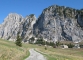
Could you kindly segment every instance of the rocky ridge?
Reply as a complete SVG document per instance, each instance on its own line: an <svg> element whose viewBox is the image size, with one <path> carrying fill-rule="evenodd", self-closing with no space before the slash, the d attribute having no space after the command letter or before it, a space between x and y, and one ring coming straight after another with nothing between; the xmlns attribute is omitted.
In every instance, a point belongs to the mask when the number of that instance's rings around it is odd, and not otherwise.
<svg viewBox="0 0 83 60"><path fill-rule="evenodd" d="M15 13L11 13L3 20L5 21L1 24L0 29L0 38L6 39L9 40L14 40L15 41L18 33L20 33L20 36L22 36L23 40L28 39L28 37L34 35L32 33L33 29L33 25L36 21L36 19L35 15L32 14L24 18L20 15Z"/></svg>
<svg viewBox="0 0 83 60"><path fill-rule="evenodd" d="M78 10L71 8L62 6L54 5L52 6L51 6L45 9L44 10L38 19L35 25L34 26L34 35L38 37L44 37L42 38L46 39L50 41L55 41L53 42L57 41L66 40L77 42L78 40L78 42L82 40L83 38L83 9L79 10Z"/></svg>
<svg viewBox="0 0 83 60"><path fill-rule="evenodd" d="M29 38L33 37L31 36L38 38L43 38L48 40L49 41L53 41L53 42L65 40L74 41L74 42L77 41L82 41L83 37L83 9L79 10L68 7L61 6L55 5L51 5L53 6L49 6L49 7L44 9L42 13L37 20L34 14L32 14L24 18L20 15L15 13L11 13L5 18L3 23L0 26L0 38L2 38L10 40L16 40L17 33L20 32L20 36L24 39L22 40L26 42Z"/></svg>

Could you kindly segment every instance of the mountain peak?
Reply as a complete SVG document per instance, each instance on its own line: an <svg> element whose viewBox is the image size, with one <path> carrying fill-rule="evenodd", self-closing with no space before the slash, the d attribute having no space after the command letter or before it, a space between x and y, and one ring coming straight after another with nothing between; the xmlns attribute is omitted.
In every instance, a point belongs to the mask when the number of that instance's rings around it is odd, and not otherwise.
<svg viewBox="0 0 83 60"><path fill-rule="evenodd" d="M81 29L83 26L83 15L82 10L78 10L73 8L63 6L53 5L52 6L48 6L50 7L44 9L43 12L38 19L35 25L33 26L35 27L34 31L34 35L38 37L42 37L48 40L52 41L65 40L76 41L80 40L80 42L83 38L82 36L83 30ZM81 34L80 32L81 30Z"/></svg>

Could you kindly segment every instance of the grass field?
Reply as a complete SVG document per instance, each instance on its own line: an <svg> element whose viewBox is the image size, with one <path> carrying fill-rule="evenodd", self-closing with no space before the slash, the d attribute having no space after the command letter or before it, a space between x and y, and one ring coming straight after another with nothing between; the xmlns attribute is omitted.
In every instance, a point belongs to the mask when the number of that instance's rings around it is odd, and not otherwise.
<svg viewBox="0 0 83 60"><path fill-rule="evenodd" d="M20 47L16 46L14 42L12 42L5 40L0 39L0 60L22 60L28 56L29 56L28 47L27 49L26 45L23 45L23 47Z"/></svg>
<svg viewBox="0 0 83 60"><path fill-rule="evenodd" d="M83 49L65 49L57 48L47 47L47 50L43 49L46 47L42 46L35 45L33 44L34 45L28 44L23 44L23 46L21 47L16 46L14 42L12 42L5 40L0 39L0 60L23 60L27 57L28 57L30 53L29 52L28 50L31 48L33 48L37 49L37 51L41 52L39 51L44 52L42 54L49 60L83 60Z"/></svg>
<svg viewBox="0 0 83 60"><path fill-rule="evenodd" d="M72 49L68 49L54 48L50 48L48 47L46 51L42 46L41 50L40 48L37 50L42 51L39 53L43 52L44 56L46 56L48 60L83 60L83 49L74 49L76 48Z"/></svg>

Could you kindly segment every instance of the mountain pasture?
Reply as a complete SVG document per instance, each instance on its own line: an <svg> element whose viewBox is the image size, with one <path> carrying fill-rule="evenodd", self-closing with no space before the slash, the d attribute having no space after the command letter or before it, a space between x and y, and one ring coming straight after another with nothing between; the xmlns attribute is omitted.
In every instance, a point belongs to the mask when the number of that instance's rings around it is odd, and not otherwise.
<svg viewBox="0 0 83 60"><path fill-rule="evenodd" d="M19 47L15 45L15 42L13 42L5 40L0 39L0 60L23 60L29 56L30 55L29 50L29 49L33 48L37 51L44 55L47 59L48 60L83 60L83 49L81 48L82 49L74 48L63 49L61 48L55 48L47 46L47 50L45 50L45 46L41 45L41 46L33 44L29 44L25 43L22 44L22 47Z"/></svg>

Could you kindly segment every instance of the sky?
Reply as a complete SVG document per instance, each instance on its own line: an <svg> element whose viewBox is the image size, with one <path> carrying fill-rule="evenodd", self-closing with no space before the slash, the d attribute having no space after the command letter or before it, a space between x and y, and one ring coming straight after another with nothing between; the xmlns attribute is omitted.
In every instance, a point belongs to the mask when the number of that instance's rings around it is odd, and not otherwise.
<svg viewBox="0 0 83 60"><path fill-rule="evenodd" d="M77 9L82 9L83 7L83 0L0 0L0 24L1 24L9 13L15 13L20 14L24 17L26 17L26 16L31 14L35 14L37 18L42 12L43 10L44 9L52 5L66 6L69 7Z"/></svg>

